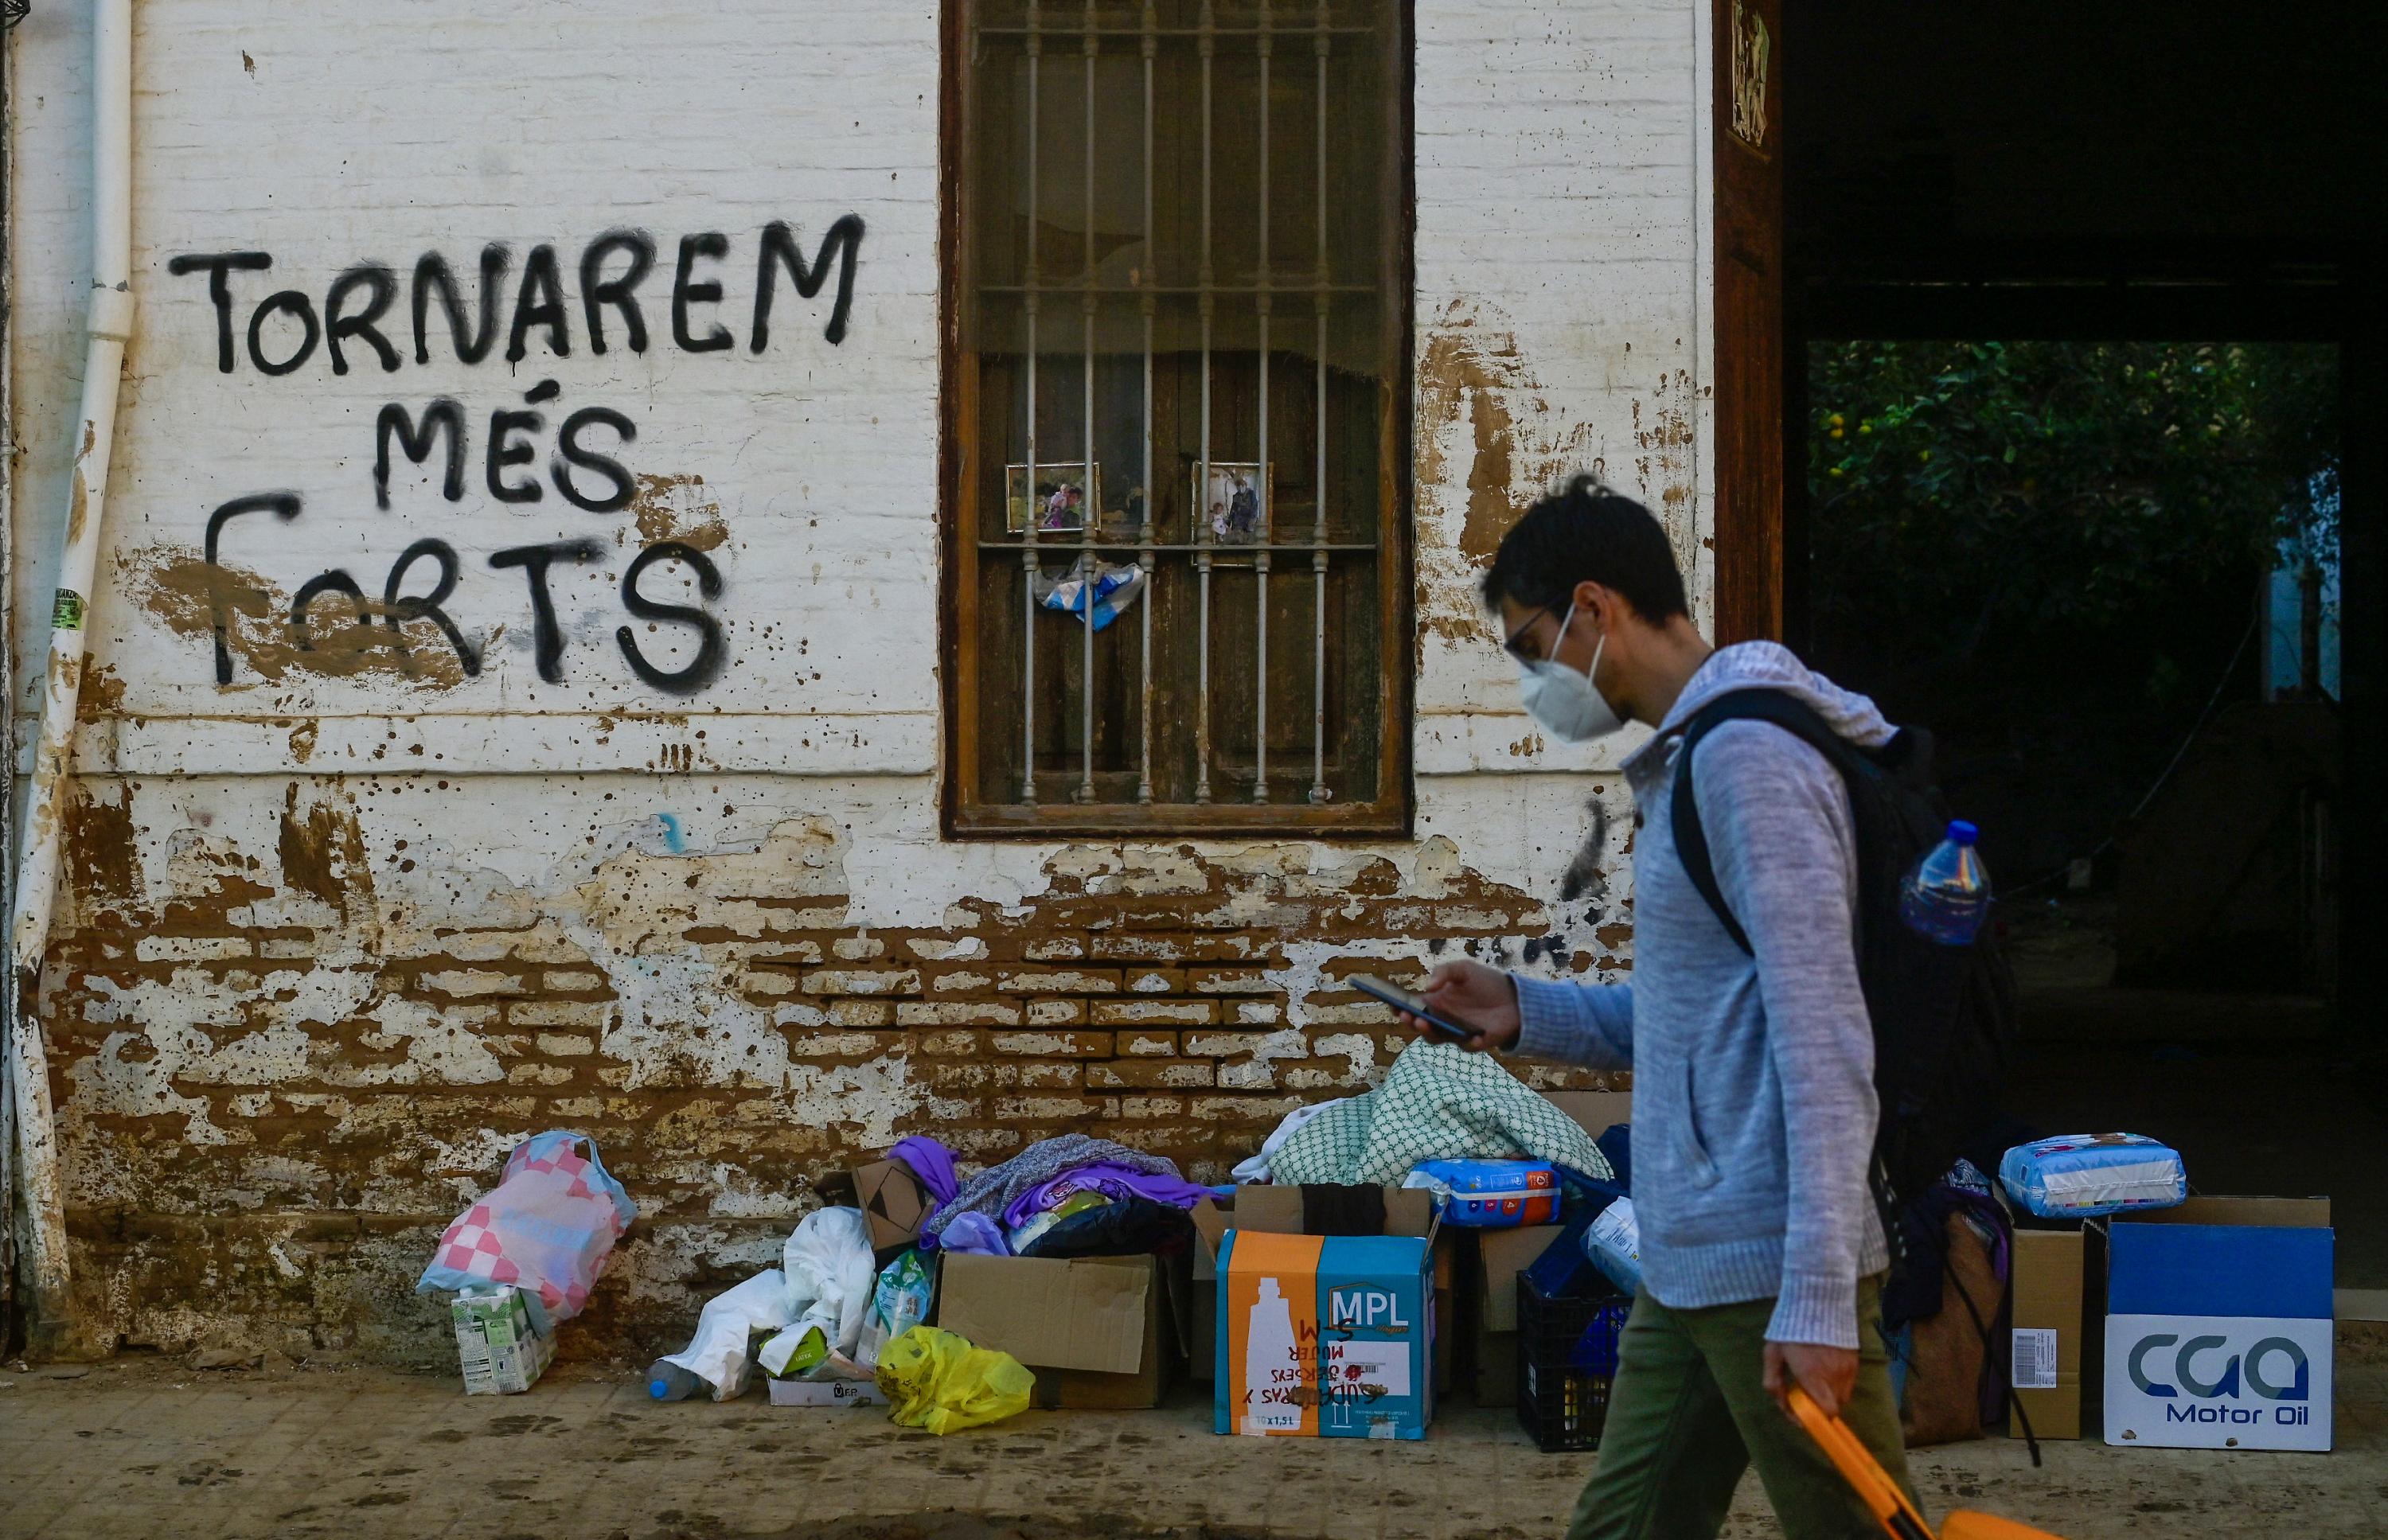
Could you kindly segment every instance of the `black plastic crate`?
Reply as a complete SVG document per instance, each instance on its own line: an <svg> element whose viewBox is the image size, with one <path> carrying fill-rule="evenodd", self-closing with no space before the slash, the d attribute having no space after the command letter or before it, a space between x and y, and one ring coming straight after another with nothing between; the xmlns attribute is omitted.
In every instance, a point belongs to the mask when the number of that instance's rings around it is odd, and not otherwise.
<svg viewBox="0 0 2388 1540"><path fill-rule="evenodd" d="M1597 1448L1604 1429L1614 1367L1631 1300L1604 1286L1589 1294L1547 1296L1523 1270L1518 1277L1518 1413L1522 1424L1543 1452L1575 1451Z"/></svg>

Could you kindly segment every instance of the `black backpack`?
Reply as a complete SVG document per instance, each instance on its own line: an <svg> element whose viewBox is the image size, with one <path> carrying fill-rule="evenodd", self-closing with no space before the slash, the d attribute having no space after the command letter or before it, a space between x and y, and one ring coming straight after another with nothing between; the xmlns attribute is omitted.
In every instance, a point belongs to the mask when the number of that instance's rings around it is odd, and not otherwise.
<svg viewBox="0 0 2388 1540"><path fill-rule="evenodd" d="M1896 1246L1901 1209L1928 1193L1994 1117L2016 1038L2017 999L1994 915L1969 945L1944 945L1915 933L1900 917L1901 882L1923 854L1944 839L1948 814L1932 776L1930 735L1904 728L1878 750L1862 750L1837 734L1810 706L1778 688L1752 688L1724 694L1697 711L1683 729L1671 804L1674 839L1688 876L1737 945L1748 953L1750 944L1719 889L1694 794L1695 751L1708 733L1729 720L1769 722L1817 748L1838 771L1848 789L1855 832L1859 881L1856 942L1860 977L1873 1028L1880 1117L1872 1173L1874 1191Z"/></svg>

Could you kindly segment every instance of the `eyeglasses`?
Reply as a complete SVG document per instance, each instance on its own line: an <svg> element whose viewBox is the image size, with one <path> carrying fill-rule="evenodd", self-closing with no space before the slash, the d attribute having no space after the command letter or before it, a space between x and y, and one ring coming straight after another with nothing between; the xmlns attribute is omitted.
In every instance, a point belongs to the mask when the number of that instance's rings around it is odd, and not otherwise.
<svg viewBox="0 0 2388 1540"><path fill-rule="evenodd" d="M1535 657L1530 656L1520 649L1520 641L1543 615L1561 615L1563 607L1555 601L1537 610L1503 641L1502 645L1505 651L1520 663L1530 663L1539 660Z"/></svg>

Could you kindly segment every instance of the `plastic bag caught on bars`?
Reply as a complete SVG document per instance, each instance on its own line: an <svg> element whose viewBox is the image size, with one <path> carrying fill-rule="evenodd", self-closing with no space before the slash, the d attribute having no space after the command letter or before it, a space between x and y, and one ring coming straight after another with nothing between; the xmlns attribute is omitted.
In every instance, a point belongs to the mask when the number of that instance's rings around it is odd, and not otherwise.
<svg viewBox="0 0 2388 1540"><path fill-rule="evenodd" d="M1138 564L1093 563L1094 583L1086 582L1087 563L1083 556L1061 575L1049 575L1040 570L1035 582L1037 600L1043 607L1086 619L1091 602L1091 625L1097 632L1105 628L1137 601L1146 585L1146 574Z"/></svg>

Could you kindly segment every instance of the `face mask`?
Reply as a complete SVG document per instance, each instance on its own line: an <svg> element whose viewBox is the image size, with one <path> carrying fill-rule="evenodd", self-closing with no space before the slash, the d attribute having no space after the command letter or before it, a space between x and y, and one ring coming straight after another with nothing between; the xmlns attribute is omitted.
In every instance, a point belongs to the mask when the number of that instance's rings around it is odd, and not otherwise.
<svg viewBox="0 0 2388 1540"><path fill-rule="evenodd" d="M1589 669L1581 674L1552 657L1520 664L1520 690L1525 710L1537 724L1563 742L1582 742L1614 733L1623 726L1621 719L1592 682L1591 672L1595 670L1606 642L1605 631L1595 647ZM1574 612L1571 604L1557 634L1563 639Z"/></svg>

